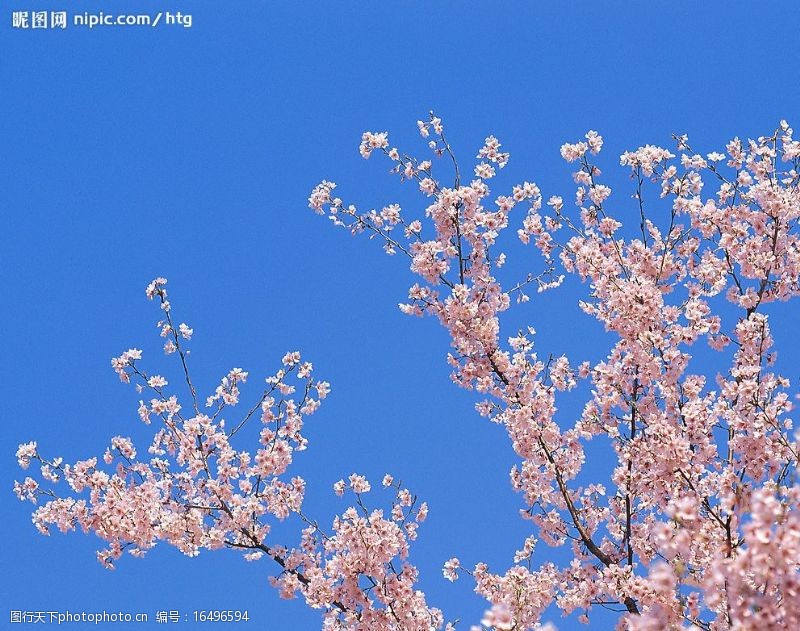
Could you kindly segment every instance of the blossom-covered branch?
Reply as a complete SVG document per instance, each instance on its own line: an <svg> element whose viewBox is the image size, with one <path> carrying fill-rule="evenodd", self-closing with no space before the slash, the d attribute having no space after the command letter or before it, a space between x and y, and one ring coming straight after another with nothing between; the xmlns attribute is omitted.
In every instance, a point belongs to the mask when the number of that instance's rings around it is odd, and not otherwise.
<svg viewBox="0 0 800 631"><path fill-rule="evenodd" d="M306 417L315 413L331 390L328 383L314 377L312 363L303 360L299 352L287 352L277 373L266 378L263 392L245 414L235 413L250 373L235 367L224 376L201 410L189 370L186 346L194 332L187 324L174 325L164 278L158 278L146 287L147 298L158 301L165 316L158 324L167 356L177 354L192 404L187 415L165 377L145 371L142 351L133 347L111 361L122 383L134 383L143 397L137 411L143 424L159 423L148 449L151 458L141 459L130 437L114 436L100 463L97 456L71 464L42 455L36 441L20 445L16 455L22 469L39 468L40 481L30 476L14 485L18 497L38 505L32 520L42 534L49 535L52 526L65 533L79 528L104 540L106 544L97 557L110 570L125 552L140 558L162 541L191 557L204 550L227 548L241 551L248 562L269 556L281 571L271 580L285 599L300 594L311 607L323 610L325 629L427 630L443 626L442 612L427 606L423 592L414 589L418 571L408 562L409 542L416 539L418 526L427 515L427 506L387 476L383 484L395 491L388 517L379 509L369 511L361 497L371 489L365 478L354 474L349 481L358 503L333 520L332 534L328 535L301 510L307 484L299 474L286 479L296 453L305 450L308 443L302 432ZM272 523L292 516L304 523L298 548L291 548L271 540ZM254 452L233 445L248 433L259 442ZM334 490L341 496L346 484L337 482ZM259 422L257 431L247 431L253 422Z"/></svg>
<svg viewBox="0 0 800 631"><path fill-rule="evenodd" d="M510 160L492 135L478 151L473 181L466 185L438 116L417 124L436 157L448 156L455 168L452 188L445 185L429 160L418 161L390 145L387 133L365 132L360 147L364 158L378 150L390 159L400 179L414 182L428 200L423 214L404 213L396 203L364 214L334 195L335 184L326 180L311 192L310 207L353 233L367 232L382 240L388 253L405 253L420 280L410 288L404 313L436 316L449 333L453 349L448 357L454 383L485 395L477 411L505 427L521 462L511 470L512 485L526 498L523 513L535 529L505 575L490 574L481 562L471 572L478 592L489 598L502 622L488 622L499 629L533 629L551 603L587 622L594 606L622 610L621 628L792 628L800 624L797 440L790 417L789 380L771 370L776 358L765 304L793 300L800 292L800 190L800 144L785 121L772 135L745 143L734 138L723 153L695 154L684 135L677 137L680 158L667 149L649 145L620 156L636 185L632 203L611 201L612 191L594 160L604 146L602 136L591 130L582 141L561 146L561 156L576 169L575 213L567 210L561 196L551 196L545 205L537 184L526 181L490 201L489 182ZM526 285L536 283L540 292L557 288L568 275L575 275L590 288L579 307L607 329L610 348L603 362L574 364L564 355L542 359L534 348L535 328L503 334L502 317L514 301L527 302ZM516 206L524 207L518 237L541 253L542 269L509 289L497 279L507 256L494 252ZM609 438L618 462L609 479L581 483L586 444L599 437ZM557 399L586 381L591 393L579 418L566 425L556 419ZM535 569L531 561L538 539L551 546L570 546L573 561L563 568L547 561ZM717 369L705 375L691 370L689 347L703 339L717 352ZM445 575L454 580L463 569L457 557L445 564ZM639 231L628 231L623 224L629 214ZM658 189L652 203L645 198L651 183ZM706 193L706 179L718 186L712 195Z"/></svg>

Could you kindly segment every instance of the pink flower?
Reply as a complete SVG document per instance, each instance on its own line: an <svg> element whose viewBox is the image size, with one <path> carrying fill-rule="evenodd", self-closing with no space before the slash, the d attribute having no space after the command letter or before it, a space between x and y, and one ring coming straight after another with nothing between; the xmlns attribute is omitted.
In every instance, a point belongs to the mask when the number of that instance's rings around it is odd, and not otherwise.
<svg viewBox="0 0 800 631"><path fill-rule="evenodd" d="M460 566L460 562L457 558L453 557L444 563L443 570L443 574L445 578L452 582L456 581L458 578L458 570Z"/></svg>
<svg viewBox="0 0 800 631"><path fill-rule="evenodd" d="M371 487L369 483L364 476L353 474L349 477L350 487L356 494L366 493L370 491Z"/></svg>
<svg viewBox="0 0 800 631"><path fill-rule="evenodd" d="M345 488L345 484L344 480L339 480L333 485L333 489L336 495L341 497L344 493Z"/></svg>
<svg viewBox="0 0 800 631"><path fill-rule="evenodd" d="M30 466L31 459L35 457L37 453L37 445L36 441L30 441L32 442L20 444L16 453L16 457L19 465L22 469L26 469Z"/></svg>

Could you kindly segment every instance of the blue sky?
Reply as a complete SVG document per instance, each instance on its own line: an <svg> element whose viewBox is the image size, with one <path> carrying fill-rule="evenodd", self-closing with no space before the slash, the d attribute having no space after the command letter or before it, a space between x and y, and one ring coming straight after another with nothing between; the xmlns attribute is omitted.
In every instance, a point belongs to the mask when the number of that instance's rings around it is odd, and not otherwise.
<svg viewBox="0 0 800 631"><path fill-rule="evenodd" d="M5 155L0 172L0 276L4 289L0 367L3 398L0 468L3 507L0 590L4 622L10 610L135 611L219 609L248 609L252 628L318 629L318 615L299 601L281 602L266 581L275 568L266 561L249 565L233 552L206 553L193 560L163 546L143 560L123 559L116 572L105 572L93 557L99 541L82 535L40 537L30 523L30 511L11 494L17 444L35 438L44 452L74 460L102 453L112 435L129 434L142 445L148 433L136 418L136 392L120 384L108 360L136 344L160 365L155 307L144 299L143 286L158 274L168 277L177 317L195 327L192 361L205 392L233 365L261 378L274 370L285 350L300 349L333 386L332 396L308 425L309 448L294 464L308 482L307 511L324 523L347 506L329 492L332 483L355 470L377 479L389 470L429 503L431 512L412 551L430 600L450 617L476 623L485 606L465 580L452 585L441 578L441 562L456 554L469 566L482 559L501 572L530 531L516 515L521 503L507 482L514 456L501 429L476 416L471 396L451 385L444 360L449 341L435 322L404 317L396 308L412 278L403 260L385 257L378 246L333 230L306 208L309 191L322 177L338 181L343 196L367 208L408 197L377 156L365 164L356 150L362 130L389 131L401 147L424 153L414 123L432 108L444 119L450 142L467 166L489 132L498 136L512 155L505 184L533 178L546 194L572 195L569 170L558 157L558 146L596 128L607 139L602 162L613 173L620 152L647 143L669 145L672 132L686 133L705 152L720 149L728 139L768 133L783 117L800 126L800 70L791 57L800 11L794 2L553 3L175 2L13 0L2 5L0 39L0 129ZM535 298L512 317L537 328L543 350L601 359L604 337L575 304L583 288L574 285L554 297ZM193 14L192 28L12 29L11 10L139 12L180 11ZM530 250L515 249L514 269L526 271L536 264ZM788 323L777 333L790 352L799 350ZM561 629L583 627L556 619Z"/></svg>

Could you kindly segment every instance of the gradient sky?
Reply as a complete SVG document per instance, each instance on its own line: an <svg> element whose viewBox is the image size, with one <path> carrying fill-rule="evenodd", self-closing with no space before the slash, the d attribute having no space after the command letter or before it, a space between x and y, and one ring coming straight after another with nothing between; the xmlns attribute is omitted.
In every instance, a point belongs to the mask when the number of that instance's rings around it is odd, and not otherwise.
<svg viewBox="0 0 800 631"><path fill-rule="evenodd" d="M0 628L13 610L136 611L222 609L249 610L247 629L319 629L319 615L299 601L281 602L266 580L275 569L269 560L247 564L235 552L204 553L192 560L161 546L142 560L123 558L115 572L103 570L93 555L102 542L80 534L40 537L30 523L30 509L15 499L10 486L20 475L13 453L20 442L36 439L43 452L74 460L102 454L112 435L131 435L141 448L149 434L136 417L137 394L117 381L108 360L131 346L140 346L156 367L165 365L154 325L159 311L144 299L143 287L156 275L168 276L176 317L194 326L192 365L205 392L233 365L249 369L254 383L244 393L257 397L258 379L274 372L285 350L301 349L334 391L308 425L309 449L296 458L294 470L308 480L307 511L325 524L348 505L331 494L332 483L355 470L376 479L389 470L429 503L431 514L411 552L431 602L467 625L478 621L485 605L466 579L451 585L441 577L441 563L455 554L467 565L486 560L496 572L506 569L530 529L516 514L522 504L507 482L514 456L502 429L476 416L473 396L451 385L444 359L449 341L435 321L408 318L395 309L412 279L404 260L385 257L378 245L334 230L307 208L309 190L322 178L338 181L342 195L367 209L399 199L424 205L386 174L387 162L357 156L362 130L389 131L401 148L424 154L414 123L432 108L444 119L450 142L468 166L486 134L496 134L513 156L503 183L534 179L545 192L571 198L574 188L557 148L595 128L607 139L601 161L624 184L617 158L623 150L649 143L671 146L672 132L686 133L703 153L720 149L728 139L770 133L782 117L800 126L800 69L791 51L797 44L800 8L796 2L545 3L407 2L80 1L13 0L3 3L0 32L0 190L1 370L0 480L3 514L0 553ZM542 351L600 360L607 340L575 304L586 288L575 284L516 309L512 321L536 326ZM111 28L26 31L11 28L12 9L119 12L191 12L192 28ZM516 247L512 270L535 269L532 251ZM775 333L790 356L799 349L789 322ZM617 197L622 218L634 216L625 192ZM586 628L555 616L560 629ZM577 400L560 408L566 416L582 407Z"/></svg>

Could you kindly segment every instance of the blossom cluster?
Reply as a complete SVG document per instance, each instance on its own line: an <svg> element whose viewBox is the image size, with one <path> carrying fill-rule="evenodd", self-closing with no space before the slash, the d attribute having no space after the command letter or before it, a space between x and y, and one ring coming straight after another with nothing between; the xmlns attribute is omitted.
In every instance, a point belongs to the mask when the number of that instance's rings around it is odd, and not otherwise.
<svg viewBox="0 0 800 631"><path fill-rule="evenodd" d="M300 593L311 608L325 608L324 623L326 629L392 630L425 631L443 628L444 617L441 611L428 605L424 593L415 587L419 571L409 562L409 544L416 539L419 526L427 517L427 505L387 474L382 485L395 493L388 513L367 507L364 496L373 489L364 475L352 474L347 481L341 480L334 485L335 494L343 496L348 489L357 501L333 521L332 532L326 532L315 522L310 521L303 531L300 546L285 552L287 572L272 581L284 598L291 598Z"/></svg>

